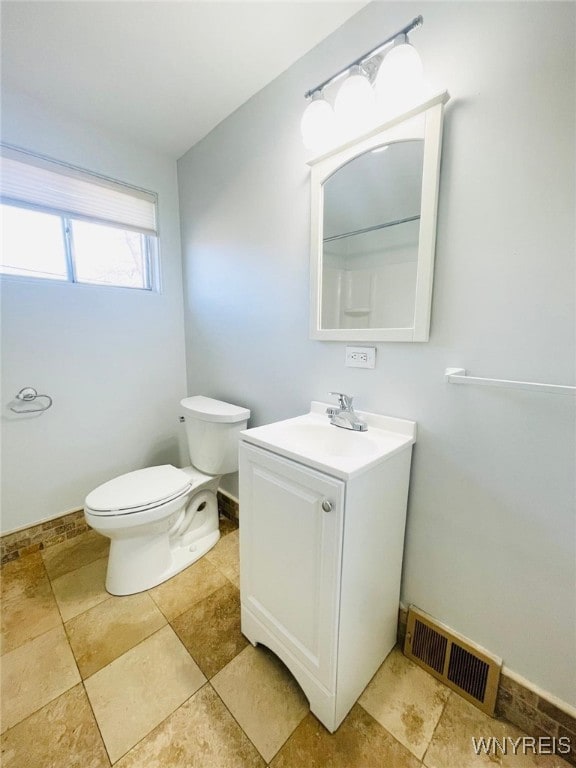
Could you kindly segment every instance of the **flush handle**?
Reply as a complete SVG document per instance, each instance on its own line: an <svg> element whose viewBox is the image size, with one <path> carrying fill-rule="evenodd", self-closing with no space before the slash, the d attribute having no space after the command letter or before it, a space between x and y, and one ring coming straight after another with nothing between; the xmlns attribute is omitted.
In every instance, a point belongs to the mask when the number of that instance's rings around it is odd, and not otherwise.
<svg viewBox="0 0 576 768"><path fill-rule="evenodd" d="M333 510L333 506L332 502L327 499L323 499L322 503L321 504L322 510L325 512L330 512Z"/></svg>

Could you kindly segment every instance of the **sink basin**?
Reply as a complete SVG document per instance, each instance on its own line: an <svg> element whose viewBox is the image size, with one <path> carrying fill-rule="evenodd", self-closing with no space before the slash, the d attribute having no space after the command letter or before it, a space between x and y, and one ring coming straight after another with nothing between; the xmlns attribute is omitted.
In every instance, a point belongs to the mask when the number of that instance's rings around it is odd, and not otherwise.
<svg viewBox="0 0 576 768"><path fill-rule="evenodd" d="M283 428L285 445L297 450L315 453L319 452L325 455L347 457L372 455L378 451L378 444L362 433L335 427L329 423L327 418L323 424L297 420L284 422Z"/></svg>
<svg viewBox="0 0 576 768"><path fill-rule="evenodd" d="M369 424L367 432L357 432L332 425L325 411L329 404L313 401L309 413L293 418L246 430L240 433L242 440L276 453L345 480L370 468L380 461L384 461L405 447L415 442L416 434L416 422L370 413L357 411L358 416Z"/></svg>

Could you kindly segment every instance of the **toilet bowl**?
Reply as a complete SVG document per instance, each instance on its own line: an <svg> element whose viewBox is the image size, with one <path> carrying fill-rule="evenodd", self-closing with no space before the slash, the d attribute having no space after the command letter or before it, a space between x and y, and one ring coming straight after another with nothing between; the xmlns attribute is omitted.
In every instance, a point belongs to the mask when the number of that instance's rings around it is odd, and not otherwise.
<svg viewBox="0 0 576 768"><path fill-rule="evenodd" d="M194 465L179 469L171 465L151 467L124 474L101 485L86 496L84 511L86 521L90 527L111 540L106 580L106 590L113 595L126 595L144 591L165 581L193 563L213 547L220 537L216 494L222 474L236 471L238 466L237 447L239 432L246 427L250 413L247 409L201 396L182 399L190 459Z"/></svg>

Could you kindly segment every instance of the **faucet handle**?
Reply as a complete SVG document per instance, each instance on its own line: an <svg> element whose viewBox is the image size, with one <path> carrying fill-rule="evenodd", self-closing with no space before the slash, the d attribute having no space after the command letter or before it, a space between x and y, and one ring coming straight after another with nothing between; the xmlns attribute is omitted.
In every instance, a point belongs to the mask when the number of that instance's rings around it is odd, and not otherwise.
<svg viewBox="0 0 576 768"><path fill-rule="evenodd" d="M328 394L333 395L338 397L339 403L340 408L344 410L351 410L352 408L353 397L343 393L337 392L331 392Z"/></svg>

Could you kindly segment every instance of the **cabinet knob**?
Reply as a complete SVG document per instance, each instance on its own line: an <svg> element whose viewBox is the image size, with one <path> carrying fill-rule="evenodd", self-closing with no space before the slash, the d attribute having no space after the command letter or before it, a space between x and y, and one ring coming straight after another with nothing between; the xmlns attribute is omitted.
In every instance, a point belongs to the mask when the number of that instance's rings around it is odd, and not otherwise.
<svg viewBox="0 0 576 768"><path fill-rule="evenodd" d="M322 509L324 512L328 512L332 511L333 507L333 506L332 502L327 499L323 499L322 503L321 504Z"/></svg>

